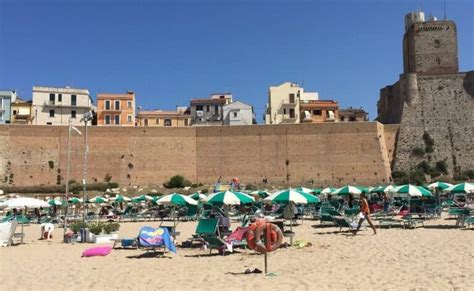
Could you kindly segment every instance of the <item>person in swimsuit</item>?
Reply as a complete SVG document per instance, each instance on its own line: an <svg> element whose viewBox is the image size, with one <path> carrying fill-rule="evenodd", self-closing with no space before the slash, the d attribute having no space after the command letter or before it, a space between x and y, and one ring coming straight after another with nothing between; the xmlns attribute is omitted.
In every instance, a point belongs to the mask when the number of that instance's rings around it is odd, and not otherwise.
<svg viewBox="0 0 474 291"><path fill-rule="evenodd" d="M364 193L363 192L360 196L360 206L361 214L364 216L360 218L357 229L354 232L354 236L358 232L364 220L368 220L367 221L371 227L374 233L375 236L376 232L377 234L376 229L371 220L370 215L370 211L368 203L366 197Z"/></svg>

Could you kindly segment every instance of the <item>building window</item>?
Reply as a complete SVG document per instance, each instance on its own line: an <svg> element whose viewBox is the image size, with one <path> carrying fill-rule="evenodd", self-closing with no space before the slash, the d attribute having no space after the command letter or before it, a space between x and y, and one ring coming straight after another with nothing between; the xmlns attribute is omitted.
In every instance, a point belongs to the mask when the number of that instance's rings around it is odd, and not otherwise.
<svg viewBox="0 0 474 291"><path fill-rule="evenodd" d="M13 110L13 115L16 115L17 114L17 110Z"/></svg>
<svg viewBox="0 0 474 291"><path fill-rule="evenodd" d="M49 103L52 105L56 104L55 103L55 94L50 94L49 99Z"/></svg>
<svg viewBox="0 0 474 291"><path fill-rule="evenodd" d="M3 112L0 112L0 121L3 121Z"/></svg>
<svg viewBox="0 0 474 291"><path fill-rule="evenodd" d="M62 94L58 94L58 102L62 102Z"/></svg>
<svg viewBox="0 0 474 291"><path fill-rule="evenodd" d="M290 118L295 118L295 110L293 109L289 109L289 112Z"/></svg>
<svg viewBox="0 0 474 291"><path fill-rule="evenodd" d="M340 119L340 121L345 121L345 117L343 116L341 116Z"/></svg>
<svg viewBox="0 0 474 291"><path fill-rule="evenodd" d="M158 118L156 118L156 122L155 120L156 124L160 124L160 119Z"/></svg>
<svg viewBox="0 0 474 291"><path fill-rule="evenodd" d="M132 122L132 115L128 115L127 118L127 122L130 123Z"/></svg>
<svg viewBox="0 0 474 291"><path fill-rule="evenodd" d="M197 105L196 107L196 111L203 111L203 105Z"/></svg>
<svg viewBox="0 0 474 291"><path fill-rule="evenodd" d="M206 112L209 112L210 110L210 106L208 105L206 105Z"/></svg>
<svg viewBox="0 0 474 291"><path fill-rule="evenodd" d="M219 114L219 106L217 105L216 104L214 110L215 108L215 114Z"/></svg>
<svg viewBox="0 0 474 291"><path fill-rule="evenodd" d="M114 123L115 125L119 125L120 123L120 115L115 115L114 118Z"/></svg>
<svg viewBox="0 0 474 291"><path fill-rule="evenodd" d="M50 110L49 113L49 117L55 117L55 111L54 110Z"/></svg>
<svg viewBox="0 0 474 291"><path fill-rule="evenodd" d="M189 123L188 119L185 119L184 121L184 125L187 126L189 125Z"/></svg>
<svg viewBox="0 0 474 291"><path fill-rule="evenodd" d="M72 110L74 111L71 111L71 118L76 118L76 111Z"/></svg>
<svg viewBox="0 0 474 291"><path fill-rule="evenodd" d="M115 102L115 110L120 110L120 102L121 101L117 100Z"/></svg>
<svg viewBox="0 0 474 291"><path fill-rule="evenodd" d="M286 108L283 109L283 114L286 115L287 113Z"/></svg>
<svg viewBox="0 0 474 291"><path fill-rule="evenodd" d="M291 93L290 95L289 93L289 102L291 103L295 103L295 94Z"/></svg>
<svg viewBox="0 0 474 291"><path fill-rule="evenodd" d="M322 114L321 110L313 110L313 115L316 115L321 116Z"/></svg>
<svg viewBox="0 0 474 291"><path fill-rule="evenodd" d="M76 106L77 104L77 96L75 95L71 95L71 106Z"/></svg>
<svg viewBox="0 0 474 291"><path fill-rule="evenodd" d="M172 123L171 119L164 119L164 126L171 126L172 124Z"/></svg>
<svg viewBox="0 0 474 291"><path fill-rule="evenodd" d="M435 38L434 43L435 48L440 48L440 40L436 39Z"/></svg>
<svg viewBox="0 0 474 291"><path fill-rule="evenodd" d="M111 119L110 115L105 115L105 123L106 125L110 125L111 123Z"/></svg>
<svg viewBox="0 0 474 291"><path fill-rule="evenodd" d="M132 108L132 101L128 101L127 103L127 107L130 108Z"/></svg>
<svg viewBox="0 0 474 291"><path fill-rule="evenodd" d="M110 100L106 100L105 103L105 110L110 110L111 104Z"/></svg>
<svg viewBox="0 0 474 291"><path fill-rule="evenodd" d="M233 112L233 117L236 118L237 116L237 112Z"/></svg>
<svg viewBox="0 0 474 291"><path fill-rule="evenodd" d="M144 126L148 126L148 119L144 119Z"/></svg>

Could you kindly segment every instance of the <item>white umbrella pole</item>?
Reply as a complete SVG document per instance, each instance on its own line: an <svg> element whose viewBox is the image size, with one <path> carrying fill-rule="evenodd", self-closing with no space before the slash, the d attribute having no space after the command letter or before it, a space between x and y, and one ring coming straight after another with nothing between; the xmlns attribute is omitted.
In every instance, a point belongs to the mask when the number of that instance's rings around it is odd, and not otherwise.
<svg viewBox="0 0 474 291"><path fill-rule="evenodd" d="M67 148L67 152L66 173L66 180L65 195L65 199L64 220L64 228L63 237L65 241L66 230L67 228L67 220L68 204L69 182L70 162L70 146L71 130L72 126L71 122L71 118L69 118L68 123L68 129Z"/></svg>

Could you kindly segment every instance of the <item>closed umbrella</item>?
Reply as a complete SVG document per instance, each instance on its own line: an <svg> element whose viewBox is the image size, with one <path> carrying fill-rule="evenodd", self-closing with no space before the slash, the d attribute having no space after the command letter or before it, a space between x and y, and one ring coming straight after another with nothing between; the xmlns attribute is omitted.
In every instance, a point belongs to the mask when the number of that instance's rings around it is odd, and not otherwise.
<svg viewBox="0 0 474 291"><path fill-rule="evenodd" d="M42 208L40 207L46 208L51 206L46 202L45 201L33 198L23 197L19 197L21 198L16 198L10 199L0 204L0 207L22 209L26 207L29 208Z"/></svg>
<svg viewBox="0 0 474 291"><path fill-rule="evenodd" d="M220 192L209 195L204 201L211 204L226 205L234 205L249 204L255 202L255 200L252 196L245 194L241 192L229 191L222 191L224 192Z"/></svg>

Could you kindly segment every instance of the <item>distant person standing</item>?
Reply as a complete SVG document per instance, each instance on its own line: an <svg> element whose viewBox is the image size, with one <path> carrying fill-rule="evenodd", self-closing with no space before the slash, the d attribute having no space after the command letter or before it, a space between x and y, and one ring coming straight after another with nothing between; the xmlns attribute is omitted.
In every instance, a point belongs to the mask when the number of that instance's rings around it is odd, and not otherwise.
<svg viewBox="0 0 474 291"><path fill-rule="evenodd" d="M364 193L360 194L360 208L362 217L360 218L357 229L354 231L354 235L356 235L360 228L364 220L368 220L367 221L371 227L374 232L374 236L377 233L376 230L375 226L373 224L370 217L370 211L367 199Z"/></svg>

